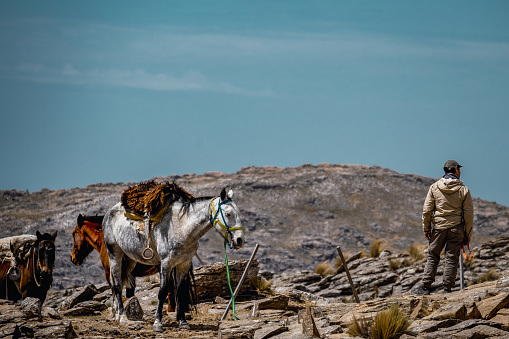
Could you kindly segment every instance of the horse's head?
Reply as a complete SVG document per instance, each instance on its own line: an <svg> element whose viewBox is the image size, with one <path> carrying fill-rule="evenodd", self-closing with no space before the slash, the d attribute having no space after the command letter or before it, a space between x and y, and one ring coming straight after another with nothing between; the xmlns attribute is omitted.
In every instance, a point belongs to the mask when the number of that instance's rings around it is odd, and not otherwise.
<svg viewBox="0 0 509 339"><path fill-rule="evenodd" d="M228 243L232 248L237 249L241 248L244 244L244 232L241 224L240 213L238 208L233 200L233 191L229 189L228 194L224 188L219 197L212 199L209 205L209 219L213 226Z"/></svg>
<svg viewBox="0 0 509 339"><path fill-rule="evenodd" d="M73 250L71 254L71 260L74 265L79 266L83 263L84 259L91 253L94 248L87 240L85 236L83 228L85 223L86 217L79 214L77 220L77 224L73 232L73 236L74 240Z"/></svg>
<svg viewBox="0 0 509 339"><path fill-rule="evenodd" d="M57 235L57 232L51 234L47 233L41 234L38 230L36 233L37 239L32 246L34 252L33 256L35 268L34 266L36 280L40 279L40 283L51 284L52 280L53 269L55 261L55 239ZM36 277L40 274L40 278Z"/></svg>

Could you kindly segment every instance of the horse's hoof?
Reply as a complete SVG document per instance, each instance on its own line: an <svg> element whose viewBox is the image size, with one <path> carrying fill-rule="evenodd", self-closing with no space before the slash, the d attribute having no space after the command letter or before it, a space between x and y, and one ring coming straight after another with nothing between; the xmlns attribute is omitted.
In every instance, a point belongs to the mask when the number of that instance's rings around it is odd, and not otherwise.
<svg viewBox="0 0 509 339"><path fill-rule="evenodd" d="M121 325L126 325L128 323L128 319L126 315L124 314L120 316L119 323Z"/></svg>
<svg viewBox="0 0 509 339"><path fill-rule="evenodd" d="M182 329L190 329L190 325L186 322L188 321L182 320L180 320L179 323L179 328Z"/></svg>
<svg viewBox="0 0 509 339"><path fill-rule="evenodd" d="M155 322L153 325L153 331L158 332L163 332L163 328L162 323L158 322Z"/></svg>

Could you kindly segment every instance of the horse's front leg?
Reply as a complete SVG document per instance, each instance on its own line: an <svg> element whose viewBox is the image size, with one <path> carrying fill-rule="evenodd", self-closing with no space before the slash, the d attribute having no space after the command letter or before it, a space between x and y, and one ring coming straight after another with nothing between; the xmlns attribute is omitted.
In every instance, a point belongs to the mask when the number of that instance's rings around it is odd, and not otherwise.
<svg viewBox="0 0 509 339"><path fill-rule="evenodd" d="M171 270L170 264L170 260L167 258L161 261L160 272L160 288L158 294L158 302L155 314L155 320L153 326L153 330L157 332L163 332L162 319L162 311L164 303L166 300L170 286L169 285L169 278Z"/></svg>
<svg viewBox="0 0 509 339"><path fill-rule="evenodd" d="M113 299L113 307L116 312L114 320L120 322L121 325L127 322L127 317L123 306L122 297L122 258L123 254L119 248L112 248L111 251L109 250L111 281L112 285Z"/></svg>

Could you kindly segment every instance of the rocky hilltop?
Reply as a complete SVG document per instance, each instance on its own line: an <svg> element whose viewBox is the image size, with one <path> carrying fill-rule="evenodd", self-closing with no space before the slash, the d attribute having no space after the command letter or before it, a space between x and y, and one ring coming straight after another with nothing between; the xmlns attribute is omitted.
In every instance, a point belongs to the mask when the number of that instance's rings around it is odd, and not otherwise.
<svg viewBox="0 0 509 339"><path fill-rule="evenodd" d="M385 246L395 251L403 251L416 241L423 241L420 225L422 205L428 188L436 179L410 174L401 174L391 170L378 167L350 165L321 164L317 166L305 165L294 168L260 167L248 167L231 174L208 172L202 175L187 174L153 178L158 181L175 181L195 196L218 195L221 189L228 186L234 189L236 202L240 209L247 242L242 250L227 253L231 259L244 259L249 257L256 243L260 245L258 256L261 272L294 273L304 270L313 271L320 262L337 258L336 246L340 245L344 252L364 250L369 251L370 244L377 239L383 239ZM69 259L72 248L72 234L78 214L94 215L103 214L120 199L121 192L135 183L95 183L86 187L54 191L45 189L32 193L14 190L0 191L0 238L24 233L35 234L36 230L51 232L58 230L57 245L58 256L55 271L54 288L63 289L75 284L102 283L104 276L97 254L93 253L82 267L74 267ZM506 234L509 229L509 207L475 198L474 202L475 212L474 244L489 241ZM210 231L200 242L198 253L206 264L220 261L224 258L222 240L214 231Z"/></svg>

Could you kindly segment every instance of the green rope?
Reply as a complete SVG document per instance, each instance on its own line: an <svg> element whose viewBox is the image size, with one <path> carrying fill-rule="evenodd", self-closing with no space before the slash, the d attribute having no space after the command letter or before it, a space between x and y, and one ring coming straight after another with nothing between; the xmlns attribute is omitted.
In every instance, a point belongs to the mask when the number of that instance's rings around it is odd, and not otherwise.
<svg viewBox="0 0 509 339"><path fill-rule="evenodd" d="M224 243L225 257L225 262L227 278L228 286L231 294L232 306L232 310L233 316L235 320L239 320L239 319L235 314L235 306L234 293L231 286L230 276L229 269L227 254L226 249L226 245L227 241L225 239Z"/></svg>

